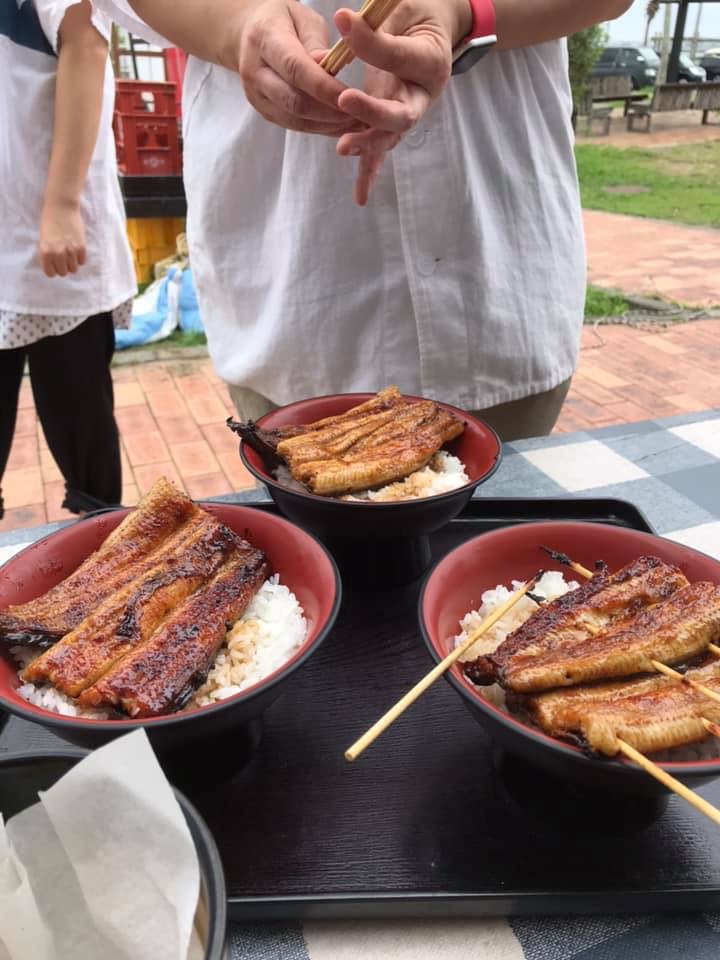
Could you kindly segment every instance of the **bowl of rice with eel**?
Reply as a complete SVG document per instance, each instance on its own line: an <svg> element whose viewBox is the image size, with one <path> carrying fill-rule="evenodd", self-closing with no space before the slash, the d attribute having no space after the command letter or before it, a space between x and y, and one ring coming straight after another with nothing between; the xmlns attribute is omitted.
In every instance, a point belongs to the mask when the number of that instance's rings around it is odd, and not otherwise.
<svg viewBox="0 0 720 960"><path fill-rule="evenodd" d="M162 478L150 489L135 509L106 512L68 525L14 556L4 565L0 582L0 706L14 715L43 724L65 739L90 748L141 724L157 748L217 735L258 718L317 650L334 623L340 605L340 581L334 562L320 543L288 521L260 509L228 503L195 503Z"/></svg>
<svg viewBox="0 0 720 960"><path fill-rule="evenodd" d="M285 515L322 536L345 537L422 536L441 528L461 512L477 487L494 473L501 460L501 444L495 432L486 424L452 405L403 394L394 386L376 393L341 394L304 400L270 412L255 422L240 423L229 419L228 426L240 436L240 458L253 476L267 487L273 500Z"/></svg>
<svg viewBox="0 0 720 960"><path fill-rule="evenodd" d="M428 575L419 600L420 628L431 656L438 662L463 641L522 584L544 571L530 591L464 653L446 676L480 725L505 749L547 771L591 784L612 785L629 792L656 793L663 788L619 753L618 738L645 754L682 782L697 785L720 776L720 737L713 735L706 721L720 724L720 704L697 689L694 682L720 693L720 561L685 546L644 532L605 524L554 520L500 528L471 539L446 555ZM547 556L542 545L583 566L589 578ZM653 664L659 662L683 674L682 679L661 674Z"/></svg>

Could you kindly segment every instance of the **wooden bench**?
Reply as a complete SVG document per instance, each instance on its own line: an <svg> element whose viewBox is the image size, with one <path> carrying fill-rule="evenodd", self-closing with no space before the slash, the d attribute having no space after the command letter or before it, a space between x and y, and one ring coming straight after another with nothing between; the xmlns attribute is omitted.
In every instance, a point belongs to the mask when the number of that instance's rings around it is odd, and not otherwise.
<svg viewBox="0 0 720 960"><path fill-rule="evenodd" d="M709 111L720 109L720 82L691 84L685 83L663 84L656 86L652 99L644 103L631 106L627 113L627 129L631 131L637 129L635 121L646 121L642 132L649 132L654 113L687 110L701 110L703 114L702 123L707 124Z"/></svg>
<svg viewBox="0 0 720 960"><path fill-rule="evenodd" d="M646 94L634 91L631 77L629 73L609 74L592 78L590 85L590 91L593 103L600 103L614 101L623 101L624 115L627 115L628 109L631 103L646 99Z"/></svg>
<svg viewBox="0 0 720 960"><path fill-rule="evenodd" d="M614 102L622 101L625 116L632 101L641 101L645 99L645 94L633 92L632 79L628 73L594 76L590 82L580 113L585 119L585 135L592 135L594 122L598 122L602 124L601 132L606 135L610 133L611 117ZM607 104L607 106L598 106L598 104Z"/></svg>
<svg viewBox="0 0 720 960"><path fill-rule="evenodd" d="M693 109L702 111L702 125L708 124L708 119L710 111L720 111L720 81L715 82L707 82L698 86L696 97L693 105Z"/></svg>

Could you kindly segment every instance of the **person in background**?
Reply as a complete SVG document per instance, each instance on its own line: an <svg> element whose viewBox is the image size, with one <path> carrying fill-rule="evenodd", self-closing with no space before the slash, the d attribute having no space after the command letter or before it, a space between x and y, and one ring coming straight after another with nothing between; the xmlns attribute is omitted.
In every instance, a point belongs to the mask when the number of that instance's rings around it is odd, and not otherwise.
<svg viewBox="0 0 720 960"><path fill-rule="evenodd" d="M376 389L395 383L405 392L447 401L485 417L506 440L547 433L553 428L577 364L585 295L584 241L575 164L565 37L592 24L620 16L631 0L405 0L376 34L350 9L335 10L334 0L183 0L94 0L125 26L161 43L164 37L191 53L184 89L185 165L190 259L212 359L229 386L241 417L254 418L276 405L319 394ZM337 79L328 76L318 64L330 43L331 17L359 59ZM492 36L498 41L472 68L451 78L451 65L469 44Z"/></svg>
<svg viewBox="0 0 720 960"><path fill-rule="evenodd" d="M114 323L127 324L136 287L132 259L125 232L124 210L117 180L112 121L114 82L108 56L109 22L85 0L0 0L0 321L0 478L5 471L15 428L19 393L24 369L27 362L35 404L49 448L66 482L65 508L78 513L121 501L121 462L109 366L114 348Z"/></svg>

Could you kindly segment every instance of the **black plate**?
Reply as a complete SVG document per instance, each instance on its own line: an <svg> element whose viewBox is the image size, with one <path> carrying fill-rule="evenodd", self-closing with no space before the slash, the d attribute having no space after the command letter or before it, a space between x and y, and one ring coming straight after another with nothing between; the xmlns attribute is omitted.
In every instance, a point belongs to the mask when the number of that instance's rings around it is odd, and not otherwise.
<svg viewBox="0 0 720 960"><path fill-rule="evenodd" d="M612 809L599 811L567 791L576 815L568 818L561 791L552 804L544 778L500 755L447 683L437 683L353 766L343 761L343 750L431 667L431 661L418 634L415 607L419 585L389 593L347 595L335 630L294 687L266 713L264 741L245 769L232 781L205 791L200 786L185 788L213 832L224 862L231 918L352 917L717 910L720 906L720 849L717 827L673 797L659 821L657 808L639 812L632 822L612 823ZM431 538L437 559L464 539L499 525L541 519L597 520L649 530L647 522L633 506L616 500L494 500L479 497L459 519ZM46 745L55 739L37 726L12 718L0 739L0 751ZM698 791L720 805L720 782Z"/></svg>

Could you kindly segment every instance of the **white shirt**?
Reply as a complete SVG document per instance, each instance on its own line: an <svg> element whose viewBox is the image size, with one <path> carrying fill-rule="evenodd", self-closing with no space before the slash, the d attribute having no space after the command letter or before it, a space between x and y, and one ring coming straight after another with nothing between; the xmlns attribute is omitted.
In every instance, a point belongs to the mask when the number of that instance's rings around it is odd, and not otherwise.
<svg viewBox="0 0 720 960"><path fill-rule="evenodd" d="M368 206L362 210L351 203L356 162L336 157L333 140L285 131L263 120L245 100L239 78L232 72L191 59L186 73L183 114L190 256L211 354L219 374L230 383L254 389L279 404L329 392L377 389L394 382L403 390L477 409L551 389L572 375L577 363L585 290L584 244L573 149L566 43L557 41L515 51L491 53L469 72L451 80L443 96L387 159ZM335 0L312 0L312 6L330 19ZM123 0L95 0L122 17ZM340 79L357 84L361 75L355 64Z"/></svg>
<svg viewBox="0 0 720 960"><path fill-rule="evenodd" d="M37 251L40 218L52 139L57 63L58 31L66 11L76 0L13 0L0 0L0 225L0 310L4 316L31 315L71 318L78 323L89 316L114 309L133 296L136 289L134 269L125 231L125 215L117 178L115 150L111 124L114 101L114 80L109 62L106 69L103 106L97 142L81 199L81 210L86 229L87 261L76 274L61 278L48 278L43 274ZM110 23L96 10L92 22L104 38L110 37ZM68 321L53 325L64 333Z"/></svg>

